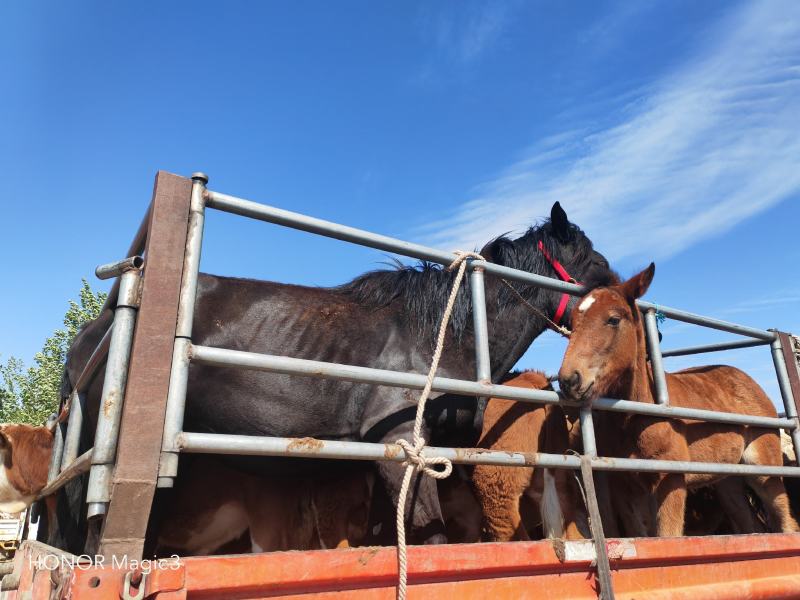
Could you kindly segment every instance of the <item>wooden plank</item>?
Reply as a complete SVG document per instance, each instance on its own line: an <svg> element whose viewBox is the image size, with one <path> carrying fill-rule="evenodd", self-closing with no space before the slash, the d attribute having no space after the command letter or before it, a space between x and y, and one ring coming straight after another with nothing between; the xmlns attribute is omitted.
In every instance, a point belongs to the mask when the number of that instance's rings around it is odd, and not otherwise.
<svg viewBox="0 0 800 600"><path fill-rule="evenodd" d="M151 506L156 486L170 372L187 233L192 180L161 171L156 175L145 254L146 258L141 302L134 337L117 454L117 462L112 482L111 500L101 535L98 553L105 556L126 556L130 559L140 559Z"/></svg>

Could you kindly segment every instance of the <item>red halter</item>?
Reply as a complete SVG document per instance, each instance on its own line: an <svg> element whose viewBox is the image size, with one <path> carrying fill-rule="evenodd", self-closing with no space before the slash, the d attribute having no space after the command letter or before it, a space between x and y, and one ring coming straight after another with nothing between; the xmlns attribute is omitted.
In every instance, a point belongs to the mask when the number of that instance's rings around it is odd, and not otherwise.
<svg viewBox="0 0 800 600"><path fill-rule="evenodd" d="M538 243L538 249L543 255L561 279L566 282L577 283L575 279L571 277L564 267L556 260L552 258L549 252L545 249L541 240ZM563 293L560 300L559 305L552 321L558 326L565 313L571 296L567 293Z"/></svg>

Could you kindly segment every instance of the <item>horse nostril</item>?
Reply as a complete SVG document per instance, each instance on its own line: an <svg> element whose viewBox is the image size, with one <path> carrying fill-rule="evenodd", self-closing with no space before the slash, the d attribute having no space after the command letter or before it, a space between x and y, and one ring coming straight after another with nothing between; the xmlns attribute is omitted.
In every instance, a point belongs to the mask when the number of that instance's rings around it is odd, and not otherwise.
<svg viewBox="0 0 800 600"><path fill-rule="evenodd" d="M581 376L577 370L575 370L568 376L561 376L559 379L559 384L562 390L566 393L574 392L580 389L581 382L582 380Z"/></svg>
<svg viewBox="0 0 800 600"><path fill-rule="evenodd" d="M570 387L576 390L580 389L582 381L582 378L579 372L576 369L571 376L569 382Z"/></svg>

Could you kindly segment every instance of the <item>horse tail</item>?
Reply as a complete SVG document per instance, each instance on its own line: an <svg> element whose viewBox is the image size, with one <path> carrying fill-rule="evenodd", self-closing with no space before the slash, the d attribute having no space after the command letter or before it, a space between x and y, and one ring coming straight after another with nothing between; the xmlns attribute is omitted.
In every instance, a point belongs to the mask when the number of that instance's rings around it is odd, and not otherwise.
<svg viewBox="0 0 800 600"><path fill-rule="evenodd" d="M564 538L564 518L559 499L555 479L550 469L545 468L543 472L543 490L540 508L543 528L544 532L546 538Z"/></svg>

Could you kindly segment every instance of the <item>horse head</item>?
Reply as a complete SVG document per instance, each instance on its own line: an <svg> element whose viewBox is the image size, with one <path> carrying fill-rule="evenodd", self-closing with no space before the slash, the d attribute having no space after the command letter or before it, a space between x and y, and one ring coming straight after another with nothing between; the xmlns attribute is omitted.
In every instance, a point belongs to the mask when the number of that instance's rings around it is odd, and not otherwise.
<svg viewBox="0 0 800 600"><path fill-rule="evenodd" d="M655 273L655 266L652 262L649 267L621 284L595 289L581 299L571 318L572 332L559 374L559 381L562 392L573 399L589 403L600 396L614 395L635 381L635 375L644 358L644 337L641 323L642 319L635 301L646 293Z"/></svg>
<svg viewBox="0 0 800 600"><path fill-rule="evenodd" d="M520 237L513 240L503 235L491 241L480 252L487 260L505 266L534 273L558 277L564 281L577 282L592 288L616 283L618 279L615 273L611 270L607 259L594 249L592 242L578 226L571 222L558 201L551 208L550 219L537 226L532 226ZM544 292L547 296L540 296L537 302L540 308L555 316L557 322L568 317L576 301L556 292ZM521 292L531 301L539 292L539 288L529 287ZM515 299L508 297L505 303L514 303Z"/></svg>

